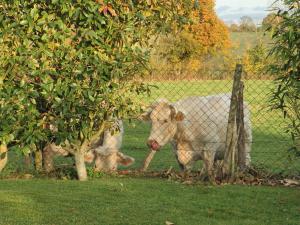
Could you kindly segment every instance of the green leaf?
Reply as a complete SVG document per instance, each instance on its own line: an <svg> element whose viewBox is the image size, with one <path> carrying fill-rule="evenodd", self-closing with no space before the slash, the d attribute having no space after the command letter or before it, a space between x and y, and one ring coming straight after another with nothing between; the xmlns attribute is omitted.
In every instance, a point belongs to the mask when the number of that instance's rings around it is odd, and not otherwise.
<svg viewBox="0 0 300 225"><path fill-rule="evenodd" d="M22 20L21 22L20 20L20 25L27 25L28 23L28 21L26 20Z"/></svg>

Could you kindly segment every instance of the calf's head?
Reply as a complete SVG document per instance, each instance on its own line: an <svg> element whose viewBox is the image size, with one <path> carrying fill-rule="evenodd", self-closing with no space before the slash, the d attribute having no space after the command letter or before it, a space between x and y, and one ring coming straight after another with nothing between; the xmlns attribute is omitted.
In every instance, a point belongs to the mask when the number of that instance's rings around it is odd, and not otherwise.
<svg viewBox="0 0 300 225"><path fill-rule="evenodd" d="M181 112L176 110L174 106L171 105L168 101L164 100L159 100L152 105L149 111L142 115L142 119L151 122L151 130L150 135L148 139L147 144L152 150L159 150L163 146L169 142L175 135L177 131L177 124L184 119L184 114Z"/></svg>

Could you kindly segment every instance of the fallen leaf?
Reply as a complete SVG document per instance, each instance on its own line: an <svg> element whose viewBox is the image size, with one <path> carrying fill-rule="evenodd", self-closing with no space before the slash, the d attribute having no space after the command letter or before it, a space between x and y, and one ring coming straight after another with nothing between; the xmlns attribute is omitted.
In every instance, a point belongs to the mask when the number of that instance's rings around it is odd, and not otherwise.
<svg viewBox="0 0 300 225"><path fill-rule="evenodd" d="M112 7L112 6L109 5L107 8L110 14L115 17L116 16L117 16L116 12L115 11Z"/></svg>
<svg viewBox="0 0 300 225"><path fill-rule="evenodd" d="M165 225L175 225L175 224L169 221L164 222L167 224Z"/></svg>
<svg viewBox="0 0 300 225"><path fill-rule="evenodd" d="M299 181L290 179L285 179L283 180L284 182L284 186L287 186L300 185Z"/></svg>

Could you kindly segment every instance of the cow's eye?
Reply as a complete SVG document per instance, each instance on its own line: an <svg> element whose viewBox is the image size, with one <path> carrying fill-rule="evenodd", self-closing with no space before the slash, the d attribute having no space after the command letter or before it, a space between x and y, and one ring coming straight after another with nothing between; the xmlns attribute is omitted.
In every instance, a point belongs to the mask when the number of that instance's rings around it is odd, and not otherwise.
<svg viewBox="0 0 300 225"><path fill-rule="evenodd" d="M166 119L162 121L164 122L162 123L167 123L169 121Z"/></svg>

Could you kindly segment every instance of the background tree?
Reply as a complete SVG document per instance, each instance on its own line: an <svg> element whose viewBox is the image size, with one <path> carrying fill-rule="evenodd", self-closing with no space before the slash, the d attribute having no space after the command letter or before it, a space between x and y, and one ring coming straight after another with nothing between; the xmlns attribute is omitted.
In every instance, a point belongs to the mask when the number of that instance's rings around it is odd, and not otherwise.
<svg viewBox="0 0 300 225"><path fill-rule="evenodd" d="M239 24L240 31L251 32L255 32L256 30L256 26L252 18L248 16L244 16L240 18L240 26Z"/></svg>
<svg viewBox="0 0 300 225"><path fill-rule="evenodd" d="M275 109L279 109L283 112L283 116L288 120L288 131L291 135L294 141L294 146L292 149L299 157L300 153L300 79L300 34L299 30L300 12L300 4L298 0L286 0L283 1L285 5L284 9L279 9L276 15L282 19L274 29L272 37L274 41L274 45L269 53L277 60L272 65L270 71L278 78L275 82L276 88L273 93L272 102Z"/></svg>
<svg viewBox="0 0 300 225"><path fill-rule="evenodd" d="M229 26L229 30L232 32L239 32L240 30L239 25L234 23Z"/></svg>
<svg viewBox="0 0 300 225"><path fill-rule="evenodd" d="M215 12L215 0L199 0L197 6L191 11L190 15L192 20L191 24L185 26L185 29L174 36L163 36L159 38L152 56L152 66L154 75L162 73L171 74L171 76L184 76L187 74L198 74L200 69L204 68L203 65L208 59L228 49L231 46L228 28L217 16ZM162 66L166 70L162 71ZM164 66L161 65L165 62Z"/></svg>
<svg viewBox="0 0 300 225"><path fill-rule="evenodd" d="M23 0L5 0L0 3L0 105L0 119L1 123L0 132L0 140L2 144L13 143L16 150L25 152L29 152L35 149L42 149L46 143L51 142L62 145L68 151L74 155L79 179L83 180L87 179L87 175L84 160L84 155L91 145L110 124L109 118L120 118L133 116L141 111L141 106L136 100L136 95L148 91L147 85L132 79L136 74L143 74L147 69L149 38L160 32L167 32L173 30L179 24L187 21L186 17L192 3L188 0L176 1L172 0L164 1L115 1L111 2L99 0L74 1L68 0L27 1Z"/></svg>
<svg viewBox="0 0 300 225"><path fill-rule="evenodd" d="M281 20L281 18L276 14L278 13L272 12L270 13L263 19L262 24L262 29L265 30L269 29L273 27L276 27L279 23Z"/></svg>
<svg viewBox="0 0 300 225"><path fill-rule="evenodd" d="M254 77L259 78L257 79L262 79L270 77L269 75L270 75L267 70L268 66L272 63L273 58L269 56L268 58L268 53L269 49L268 48L262 41L258 41L258 44L249 49L247 49L242 58L243 68L244 71L246 75L245 78Z"/></svg>
<svg viewBox="0 0 300 225"><path fill-rule="evenodd" d="M228 29L224 22L217 17L215 10L215 0L199 0L200 6L198 9L193 10L192 14L193 20L193 24L186 26L186 30L193 35L193 36L199 43L202 47L203 54L213 54L220 50L224 50L230 46L230 42L229 33Z"/></svg>

